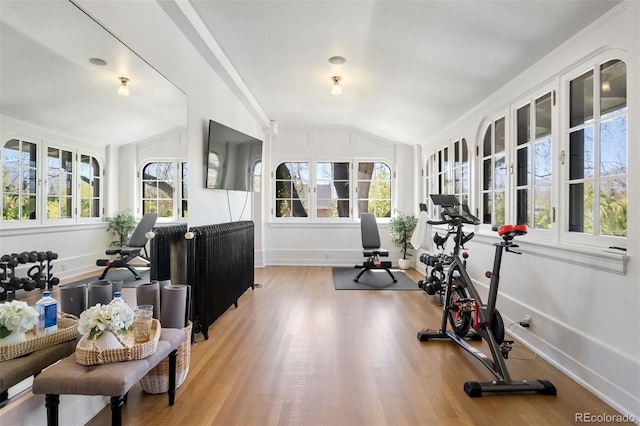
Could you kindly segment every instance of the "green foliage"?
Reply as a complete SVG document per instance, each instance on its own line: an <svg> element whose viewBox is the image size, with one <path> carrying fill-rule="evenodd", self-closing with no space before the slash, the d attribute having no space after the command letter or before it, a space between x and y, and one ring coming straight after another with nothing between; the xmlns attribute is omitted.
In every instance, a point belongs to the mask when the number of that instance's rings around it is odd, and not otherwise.
<svg viewBox="0 0 640 426"><path fill-rule="evenodd" d="M410 242L411 237L417 225L417 218L413 216L406 216L401 214L391 219L389 229L393 244L401 249L403 260L412 255L407 251L414 248Z"/></svg>
<svg viewBox="0 0 640 426"><path fill-rule="evenodd" d="M110 243L110 246L121 247L125 247L127 244L129 236L136 227L137 223L132 214L127 210L120 213L114 217L106 217L102 219L108 223L107 231L111 231L113 235L117 236L119 240L115 240Z"/></svg>

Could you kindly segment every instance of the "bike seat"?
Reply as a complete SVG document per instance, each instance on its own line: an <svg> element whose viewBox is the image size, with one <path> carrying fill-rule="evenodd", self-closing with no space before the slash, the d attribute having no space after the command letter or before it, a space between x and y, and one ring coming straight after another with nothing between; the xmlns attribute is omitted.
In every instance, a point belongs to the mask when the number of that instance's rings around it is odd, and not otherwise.
<svg viewBox="0 0 640 426"><path fill-rule="evenodd" d="M528 231L528 227L522 223L518 225L503 225L498 227L497 230L499 236L503 236L508 235L512 237L521 235L525 235Z"/></svg>

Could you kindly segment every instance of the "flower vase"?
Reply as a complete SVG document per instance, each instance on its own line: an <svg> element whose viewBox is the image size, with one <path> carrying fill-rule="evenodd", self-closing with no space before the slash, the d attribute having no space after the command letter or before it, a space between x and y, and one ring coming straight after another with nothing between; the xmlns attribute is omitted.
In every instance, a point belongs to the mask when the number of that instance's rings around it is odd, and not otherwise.
<svg viewBox="0 0 640 426"><path fill-rule="evenodd" d="M22 342L26 340L26 336L25 333L23 333L16 331L12 331L9 335L5 337L0 339L0 345L7 345Z"/></svg>
<svg viewBox="0 0 640 426"><path fill-rule="evenodd" d="M119 340L117 336L113 332L109 331L103 331L101 335L94 339L94 345L98 347L100 350L117 349L121 349L125 346Z"/></svg>

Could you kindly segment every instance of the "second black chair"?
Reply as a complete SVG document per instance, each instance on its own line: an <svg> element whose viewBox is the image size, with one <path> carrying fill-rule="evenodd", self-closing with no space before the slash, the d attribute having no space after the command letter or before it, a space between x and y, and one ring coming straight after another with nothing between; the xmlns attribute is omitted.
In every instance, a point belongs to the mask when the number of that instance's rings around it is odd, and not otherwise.
<svg viewBox="0 0 640 426"><path fill-rule="evenodd" d="M367 258L362 264L360 273L353 279L356 283L364 273L370 270L381 269L386 271L395 283L397 280L390 270L392 266L392 261L381 261L380 258L389 256L389 251L381 247L381 244L375 215L370 213L363 213L360 218L361 222L361 234L363 250L363 255Z"/></svg>
<svg viewBox="0 0 640 426"><path fill-rule="evenodd" d="M106 259L100 259L96 262L97 266L106 266L98 280L103 280L111 268L126 268L131 271L136 279L142 279L138 272L129 262L138 257L142 257L148 261L148 255L146 249L146 245L149 238L147 235L155 225L158 216L156 212L153 212L145 214L136 227L129 240L126 247L115 248L106 250L106 255L115 255L118 257L112 260ZM146 256L140 255L143 249Z"/></svg>

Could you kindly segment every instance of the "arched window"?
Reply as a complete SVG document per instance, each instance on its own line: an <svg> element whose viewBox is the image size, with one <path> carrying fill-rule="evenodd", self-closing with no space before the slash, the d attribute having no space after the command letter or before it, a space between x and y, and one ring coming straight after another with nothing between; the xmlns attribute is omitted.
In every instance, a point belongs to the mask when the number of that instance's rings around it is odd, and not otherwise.
<svg viewBox="0 0 640 426"><path fill-rule="evenodd" d="M280 218L305 217L309 217L310 197L310 162L301 161L299 162L286 162L279 164L276 169L275 184L276 191L275 198L275 217Z"/></svg>
<svg viewBox="0 0 640 426"><path fill-rule="evenodd" d="M507 172L505 144L505 118L501 117L490 124L486 129L483 138L482 145L480 149L482 157L482 166L481 171L482 175L481 186L482 210L482 222L486 224L500 224L505 222L505 196Z"/></svg>
<svg viewBox="0 0 640 426"><path fill-rule="evenodd" d="M38 219L37 198L38 191L37 178L38 167L37 162L37 144L18 139L11 139L4 144L2 151L2 171L3 175L2 194L2 219L10 221L26 221Z"/></svg>
<svg viewBox="0 0 640 426"><path fill-rule="evenodd" d="M142 205L143 215L150 212L157 212L159 218L171 218L175 217L174 212L174 162L152 162L146 164L142 170Z"/></svg>
<svg viewBox="0 0 640 426"><path fill-rule="evenodd" d="M379 218L390 218L392 207L392 176L391 167L387 164L383 162L358 162L358 178L357 189L359 217L362 213L372 213Z"/></svg>
<svg viewBox="0 0 640 426"><path fill-rule="evenodd" d="M99 163L95 158L87 155L80 155L79 183L80 191L80 218L96 218L100 217L100 206L101 182L102 182Z"/></svg>

